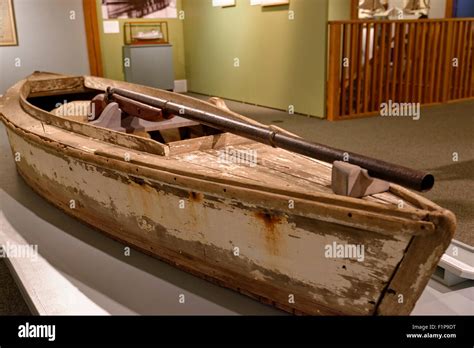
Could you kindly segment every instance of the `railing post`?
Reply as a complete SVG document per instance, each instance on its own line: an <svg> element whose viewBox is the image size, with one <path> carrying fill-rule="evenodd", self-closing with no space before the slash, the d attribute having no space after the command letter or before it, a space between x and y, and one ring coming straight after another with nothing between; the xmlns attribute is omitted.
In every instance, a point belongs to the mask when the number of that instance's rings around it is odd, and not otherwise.
<svg viewBox="0 0 474 348"><path fill-rule="evenodd" d="M340 99L340 88L341 84L340 80L341 62L341 23L329 23L329 37L328 72L327 95L327 119L334 122L340 115L339 105Z"/></svg>
<svg viewBox="0 0 474 348"><path fill-rule="evenodd" d="M442 96L441 101L446 103L449 99L449 94L451 82L452 66L452 58L453 42L454 44L453 37L453 29L454 21L449 19L444 22L446 28L445 47L444 63L443 61L444 67L444 72L442 88Z"/></svg>

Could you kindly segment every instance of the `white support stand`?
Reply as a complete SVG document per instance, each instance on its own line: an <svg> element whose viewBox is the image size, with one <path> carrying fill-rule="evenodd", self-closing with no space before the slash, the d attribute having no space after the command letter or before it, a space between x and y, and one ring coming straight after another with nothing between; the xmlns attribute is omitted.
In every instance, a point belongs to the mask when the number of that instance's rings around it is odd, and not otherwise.
<svg viewBox="0 0 474 348"><path fill-rule="evenodd" d="M468 245L457 240L453 239L450 245L445 252L440 261L437 269L433 276L437 280L448 286L452 286L467 280L474 280L474 247Z"/></svg>

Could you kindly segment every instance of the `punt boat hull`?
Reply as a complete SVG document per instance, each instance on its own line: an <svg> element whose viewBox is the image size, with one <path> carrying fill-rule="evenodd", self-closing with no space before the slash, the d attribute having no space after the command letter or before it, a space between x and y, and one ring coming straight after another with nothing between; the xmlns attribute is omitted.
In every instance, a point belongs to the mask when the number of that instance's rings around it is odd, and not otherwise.
<svg viewBox="0 0 474 348"><path fill-rule="evenodd" d="M113 238L198 276L294 314L331 315L405 315L410 313L452 237L455 229L455 219L452 213L421 197L394 184L390 190L413 208L401 209L351 198L325 194L316 197L277 189L264 190L256 186L216 180L187 172L184 157L167 167L166 159L153 166L141 160L140 150L128 149L122 145L105 144L95 138L74 133L38 119L38 114L25 107L26 97L32 88L24 90L29 81L22 81L9 90L1 103L1 119L5 123L9 140L18 171L28 185L44 198L65 212L103 232ZM337 255L338 247L347 245L363 247L363 255ZM35 79L52 77L35 74Z"/></svg>

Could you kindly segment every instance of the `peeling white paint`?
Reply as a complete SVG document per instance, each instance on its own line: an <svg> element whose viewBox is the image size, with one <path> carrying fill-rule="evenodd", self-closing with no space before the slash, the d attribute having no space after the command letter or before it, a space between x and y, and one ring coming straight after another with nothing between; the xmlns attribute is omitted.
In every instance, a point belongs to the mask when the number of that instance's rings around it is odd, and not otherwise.
<svg viewBox="0 0 474 348"><path fill-rule="evenodd" d="M152 242L158 242L152 232L156 225L164 226L170 235L186 241L195 241L230 252L229 240L240 249L240 256L249 260L257 266L284 275L313 287L331 291L344 305L351 306L357 305L366 306L369 301L379 296L381 289L381 281L374 278L374 267L378 272L378 277L388 280L406 245L407 241L385 240L376 241L383 236L374 234L374 245L382 245L381 250L374 250L375 257L371 254L367 255L364 263L343 260L327 259L324 255L324 244L346 242L327 231L317 234L298 228L284 219L273 227L273 231L269 231L264 222L256 218L254 212L234 207L229 199L223 202L208 201L217 208L214 209L199 202L186 199L186 209L178 209L179 201L183 198L155 190L147 185L140 185L133 182L127 183L102 175L96 166L54 156L39 148L32 147L17 135L9 132L11 144L15 150L26 154L24 161L37 170L39 175L44 175L58 184L58 193L64 192L59 189L65 186L77 190L104 207L115 211L118 220L133 217L137 222L137 230L145 230L144 238L148 238ZM358 288L358 284L374 284L372 291L355 300L346 297ZM264 274L251 273L257 279L265 280ZM324 303L324 297L315 292L314 298ZM341 265L347 265L347 269L343 270ZM378 257L385 254L384 259ZM293 238L289 234L300 238Z"/></svg>

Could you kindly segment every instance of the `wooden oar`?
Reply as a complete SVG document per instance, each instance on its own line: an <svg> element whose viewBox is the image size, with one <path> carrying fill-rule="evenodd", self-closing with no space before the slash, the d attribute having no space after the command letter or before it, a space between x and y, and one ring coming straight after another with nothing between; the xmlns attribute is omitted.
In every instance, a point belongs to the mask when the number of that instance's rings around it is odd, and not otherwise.
<svg viewBox="0 0 474 348"><path fill-rule="evenodd" d="M365 168L370 176L391 182L420 191L426 191L432 188L434 184L434 176L423 171L416 170L346 151L307 141L301 138L270 128L239 119L235 119L197 109L193 107L176 103L172 101L122 89L109 87L107 91L107 98L112 99L118 95L162 110L163 113L174 114L223 131L228 132L272 146L277 147L329 163L336 161L344 161Z"/></svg>

